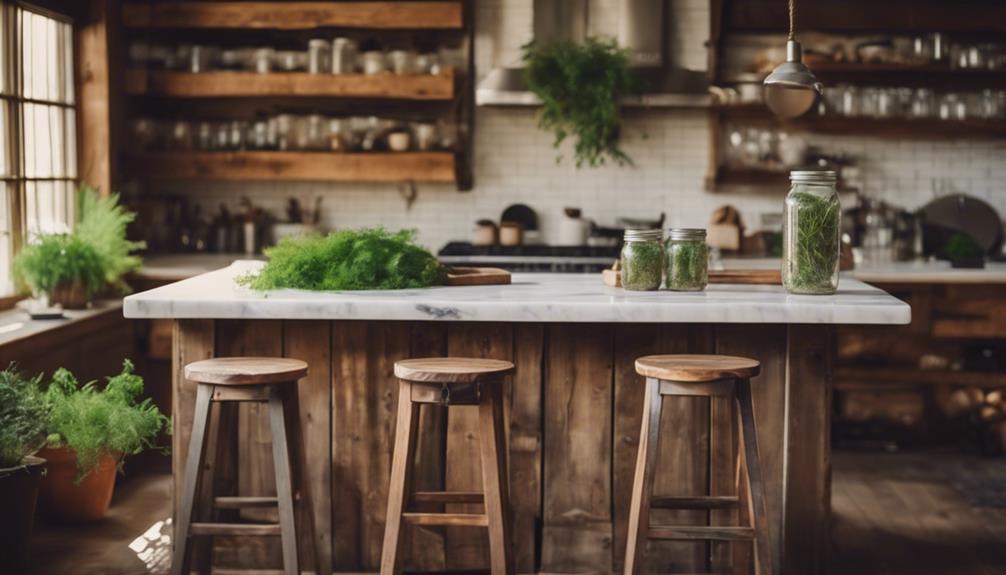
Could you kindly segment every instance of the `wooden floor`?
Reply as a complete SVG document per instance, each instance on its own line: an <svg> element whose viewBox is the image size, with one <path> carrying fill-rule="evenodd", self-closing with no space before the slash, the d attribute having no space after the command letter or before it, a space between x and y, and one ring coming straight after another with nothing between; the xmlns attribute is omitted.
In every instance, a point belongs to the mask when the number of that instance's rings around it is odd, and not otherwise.
<svg viewBox="0 0 1006 575"><path fill-rule="evenodd" d="M834 547L829 575L1006 575L1006 508L972 506L953 485L978 473L1006 487L1006 460L947 454L921 453L898 454L838 452L833 455ZM170 478L165 475L153 475L128 482L117 491L109 516L89 529L40 525L31 544L36 574L135 575L166 572L166 540L155 535L142 536L170 513Z"/></svg>

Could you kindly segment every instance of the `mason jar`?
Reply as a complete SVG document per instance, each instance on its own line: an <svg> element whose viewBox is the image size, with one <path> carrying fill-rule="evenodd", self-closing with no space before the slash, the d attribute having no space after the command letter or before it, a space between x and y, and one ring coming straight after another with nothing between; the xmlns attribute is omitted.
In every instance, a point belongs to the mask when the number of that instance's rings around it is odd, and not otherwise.
<svg viewBox="0 0 1006 575"><path fill-rule="evenodd" d="M621 276L623 289L637 291L649 291L659 289L662 282L663 263L662 232L658 229L636 230L629 229L624 232L624 243L621 252Z"/></svg>
<svg viewBox="0 0 1006 575"><path fill-rule="evenodd" d="M832 294L837 291L840 253L841 211L836 185L836 173L832 171L792 171L790 177L792 186L785 200L783 219L782 279L784 287L792 294Z"/></svg>
<svg viewBox="0 0 1006 575"><path fill-rule="evenodd" d="M673 228L668 230L668 237L665 248L666 254L666 286L669 290L678 291L701 291L705 289L708 279L708 250L706 242L706 229Z"/></svg>

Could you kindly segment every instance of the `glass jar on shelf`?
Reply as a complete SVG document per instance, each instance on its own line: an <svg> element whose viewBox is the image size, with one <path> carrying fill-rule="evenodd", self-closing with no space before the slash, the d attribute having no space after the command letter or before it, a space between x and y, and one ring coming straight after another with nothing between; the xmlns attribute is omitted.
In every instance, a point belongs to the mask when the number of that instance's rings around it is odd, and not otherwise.
<svg viewBox="0 0 1006 575"><path fill-rule="evenodd" d="M658 229L651 229L639 230L629 229L624 231L624 242L621 252L621 279L623 288L632 291L651 291L659 289L662 283L664 252L661 242L663 233Z"/></svg>
<svg viewBox="0 0 1006 575"><path fill-rule="evenodd" d="M840 252L841 210L836 185L837 176L835 171L791 171L792 186L784 202L782 275L783 285L791 294L832 294L837 291Z"/></svg>
<svg viewBox="0 0 1006 575"><path fill-rule="evenodd" d="M272 73L274 64L276 57L276 50L270 47L266 47L255 49L252 56L252 60L254 71L261 74Z"/></svg>
<svg viewBox="0 0 1006 575"><path fill-rule="evenodd" d="M668 230L668 236L665 247L666 257L666 287L673 291L703 291L708 283L708 264L709 256L706 240L706 229L673 228Z"/></svg>
<svg viewBox="0 0 1006 575"><path fill-rule="evenodd" d="M312 74L331 73L331 43L325 39L316 38L308 41L308 58L307 71Z"/></svg>

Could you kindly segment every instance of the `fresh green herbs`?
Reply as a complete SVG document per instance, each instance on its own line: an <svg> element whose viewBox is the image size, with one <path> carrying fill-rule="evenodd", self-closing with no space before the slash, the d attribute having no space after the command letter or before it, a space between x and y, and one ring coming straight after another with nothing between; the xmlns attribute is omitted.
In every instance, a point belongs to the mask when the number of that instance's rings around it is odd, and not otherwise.
<svg viewBox="0 0 1006 575"><path fill-rule="evenodd" d="M142 242L133 242L126 239L126 228L136 215L119 206L117 194L103 198L92 188L82 184L77 197L79 219L73 234L40 234L19 253L14 262L15 275L37 295L48 294L52 296L54 290L78 285L88 298L108 284L123 290L122 276L140 265L140 259L130 253L145 246Z"/></svg>
<svg viewBox="0 0 1006 575"><path fill-rule="evenodd" d="M971 235L961 232L956 232L950 236L940 253L941 256L948 260L957 260L975 258L982 258L985 254L985 250L973 239Z"/></svg>
<svg viewBox="0 0 1006 575"><path fill-rule="evenodd" d="M41 376L30 378L23 377L12 365L0 372L0 471L21 465L25 457L31 455L45 443L45 428L47 420L48 409L40 388Z"/></svg>
<svg viewBox="0 0 1006 575"><path fill-rule="evenodd" d="M259 272L238 278L238 283L259 290L281 289L285 288L328 291L344 290L393 289L426 287L442 283L445 278L445 270L431 253L414 243L414 232L406 230L390 232L377 228L338 231L323 237L296 237L283 239L277 246L265 251L270 261Z"/></svg>
<svg viewBox="0 0 1006 575"><path fill-rule="evenodd" d="M705 242L701 240L672 240L667 243L667 288L674 291L701 291L705 289L708 278L708 251Z"/></svg>
<svg viewBox="0 0 1006 575"><path fill-rule="evenodd" d="M30 244L23 248L14 261L14 269L16 277L25 282L36 294L47 293L58 287L74 284L80 284L90 296L104 284L106 279L106 269L101 256L93 246L78 236L71 234L45 234L38 236L36 243Z"/></svg>
<svg viewBox="0 0 1006 575"><path fill-rule="evenodd" d="M122 279L125 274L138 268L141 264L140 258L132 253L145 247L143 242L131 241L127 239L127 227L135 219L136 214L127 210L119 204L119 196L115 194L102 198L94 188L83 183L77 193L77 205L78 221L74 234L93 247L98 254L104 267L105 281L121 290L126 287Z"/></svg>
<svg viewBox="0 0 1006 575"><path fill-rule="evenodd" d="M802 294L830 294L836 292L840 250L840 206L837 194L821 195L813 192L796 190L788 195L786 202L786 213L784 219L783 283L789 292Z"/></svg>
<svg viewBox="0 0 1006 575"><path fill-rule="evenodd" d="M48 427L48 442L51 447L69 447L76 452L79 480L85 476L97 466L102 455L108 453L116 456L134 454L152 446L157 436L166 427L167 419L149 399L139 401L144 385L142 377L133 373L133 364L124 359L122 372L107 379L107 385L101 390L92 382L81 385L70 371L61 368L54 373L45 395L51 410Z"/></svg>
<svg viewBox="0 0 1006 575"><path fill-rule="evenodd" d="M591 38L580 44L568 41L556 42L544 45L529 44L523 47L523 59L526 64L526 78L531 89L544 103L538 117L539 127L555 134L554 146L559 147L568 136L573 136L576 167L586 165L593 167L605 164L609 159L620 165L631 164L631 160L620 147L618 141L622 121L620 97L640 92L640 82L630 64L628 51L618 47L614 41Z"/></svg>
<svg viewBox="0 0 1006 575"><path fill-rule="evenodd" d="M659 290L662 280L664 251L659 241L653 241L638 241L626 242L621 253L621 276L623 289L637 291Z"/></svg>

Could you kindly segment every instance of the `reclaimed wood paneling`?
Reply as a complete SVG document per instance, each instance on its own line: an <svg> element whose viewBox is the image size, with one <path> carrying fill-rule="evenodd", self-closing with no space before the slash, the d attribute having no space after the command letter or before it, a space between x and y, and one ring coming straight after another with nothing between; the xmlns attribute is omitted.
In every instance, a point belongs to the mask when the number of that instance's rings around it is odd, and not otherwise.
<svg viewBox="0 0 1006 575"><path fill-rule="evenodd" d="M189 363L214 357L214 322L210 320L179 320L174 323L173 336L173 358L172 367L173 393L172 409L173 413L172 456L172 473L174 480L173 491L175 508L173 517L178 517L178 507L182 499L182 479L191 434L195 405L196 385L184 378L184 366Z"/></svg>
<svg viewBox="0 0 1006 575"><path fill-rule="evenodd" d="M413 486L414 491L443 491L445 484L445 464L447 433L447 413L445 407L427 404L420 408L418 427L419 434L414 465ZM443 528L416 525L406 527L403 548L407 550L403 558L406 571L425 572L446 570L445 537ZM447 336L447 324L436 322L415 322L411 328L411 358L446 356ZM443 505L416 504L412 507L417 511L434 512L442 509Z"/></svg>
<svg viewBox="0 0 1006 575"><path fill-rule="evenodd" d="M473 407L454 407L449 410L447 446L446 484L448 491L482 491L482 483L478 426L478 409ZM447 351L449 356L486 358L510 360L513 356L513 324L453 323L448 326ZM459 527L447 527L446 532L446 560L448 569L472 569L488 567L489 552L486 529ZM477 505L452 505L446 505L448 511L460 513L481 513L482 507ZM509 380L504 395L509 396ZM509 406L505 405L508 414Z"/></svg>
<svg viewBox="0 0 1006 575"><path fill-rule="evenodd" d="M332 430L331 387L331 326L329 322L306 321L283 321L283 356L304 360L309 366L308 375L299 382L298 391L300 412L299 416L306 454L331 454ZM304 567L322 575L330 575L332 564L332 523L333 510L326 504L332 491L330 458L311 456L306 458L307 469L301 471L307 476L313 508L315 539L313 543L306 537L301 538L300 551ZM304 520L298 523L299 533L307 533ZM323 567L319 570L317 566L318 561Z"/></svg>
<svg viewBox="0 0 1006 575"><path fill-rule="evenodd" d="M542 428L542 402L543 354L545 338L545 327L541 324L517 324L514 329L514 343L513 358L516 368L505 404L509 406L508 422L510 502L513 516L512 529L515 568L518 573L535 572L538 560L537 542L541 532Z"/></svg>
<svg viewBox="0 0 1006 575"><path fill-rule="evenodd" d="M597 324L549 324L545 374L544 411L544 477L542 570L556 572L591 572L608 568L612 563L612 492L611 488L613 383L613 331L609 326Z"/></svg>
<svg viewBox="0 0 1006 575"><path fill-rule="evenodd" d="M376 322L332 321L333 394L332 494L334 562L336 571L376 571L380 564L389 482L398 386L393 370L395 360L408 357L410 350L410 324L406 322Z"/></svg>
<svg viewBox="0 0 1006 575"><path fill-rule="evenodd" d="M785 553L783 557L783 573L787 575L820 575L826 566L830 537L829 519L831 498L830 424L831 420L832 351L834 344L834 330L831 326L789 325L789 367L786 380L789 420L786 448L786 464ZM777 447L776 442L762 440L761 428L772 423L765 421L761 413L756 413L759 430L759 440L768 447ZM776 471L765 458L765 447L762 452L766 474ZM755 382L755 392L757 401L757 386ZM773 509L771 498L769 508Z"/></svg>
<svg viewBox="0 0 1006 575"><path fill-rule="evenodd" d="M777 549L781 549L784 493L783 488L783 472L785 463L786 373L786 325L729 325L716 327L716 353L749 357L757 359L761 362L761 374L752 380L752 391L755 414L758 422L758 438L769 512L772 543ZM735 545L735 550L742 554L750 551L750 545ZM792 486L793 490L804 487Z"/></svg>

